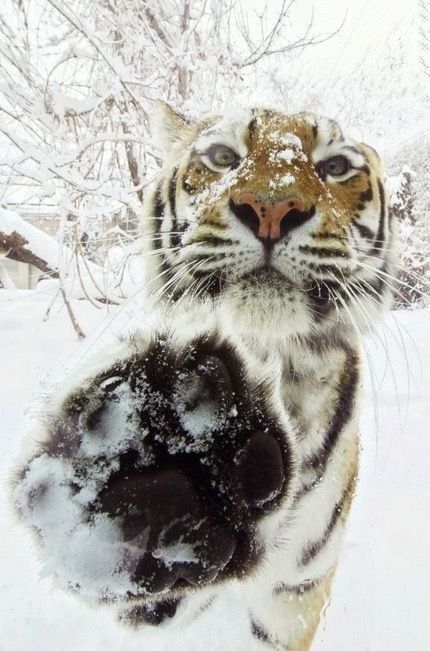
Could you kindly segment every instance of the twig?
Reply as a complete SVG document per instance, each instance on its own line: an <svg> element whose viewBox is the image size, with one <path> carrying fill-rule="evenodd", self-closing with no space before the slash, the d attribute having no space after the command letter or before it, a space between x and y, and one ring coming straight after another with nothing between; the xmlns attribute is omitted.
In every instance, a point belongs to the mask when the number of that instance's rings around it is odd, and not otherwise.
<svg viewBox="0 0 430 651"><path fill-rule="evenodd" d="M63 285L60 285L60 291L64 301L68 314L74 329L80 339L84 339L86 335L84 333L80 327L77 321L69 302Z"/></svg>

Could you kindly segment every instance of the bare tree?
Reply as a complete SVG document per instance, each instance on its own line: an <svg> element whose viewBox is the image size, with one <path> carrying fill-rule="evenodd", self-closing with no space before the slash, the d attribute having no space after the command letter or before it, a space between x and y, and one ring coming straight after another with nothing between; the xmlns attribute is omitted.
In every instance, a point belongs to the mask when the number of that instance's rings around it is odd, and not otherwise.
<svg viewBox="0 0 430 651"><path fill-rule="evenodd" d="M403 166L400 174L390 179L392 190L390 202L390 211L397 219L399 223L401 246L399 251L398 278L395 287L395 304L397 308L421 307L428 304L430 295L430 264L428 254L430 239L429 219L430 215L430 197L428 189L428 181L430 177L430 167L428 163L428 149L415 143L415 152L407 157L411 162L417 164L420 174L408 166Z"/></svg>
<svg viewBox="0 0 430 651"><path fill-rule="evenodd" d="M207 110L224 103L245 74L249 85L260 63L269 57L317 42L318 38L312 32L312 19L301 39L288 39L288 16L295 1L282 2L271 18L262 10L251 27L233 0L91 0L87 2L56 0L4 0L0 14L0 137L3 153L0 159L0 178L2 182L2 202L51 204L56 206L61 219L60 238L76 257L73 273L83 268L87 260L103 268L108 278L101 286L113 289L118 300L128 292L122 285L123 265L135 252L136 227L147 183L157 170L159 162L150 144L148 122L155 98L163 98L187 112ZM115 269L109 268L107 251L117 246L124 254ZM24 248L15 246L7 254L19 259Z"/></svg>

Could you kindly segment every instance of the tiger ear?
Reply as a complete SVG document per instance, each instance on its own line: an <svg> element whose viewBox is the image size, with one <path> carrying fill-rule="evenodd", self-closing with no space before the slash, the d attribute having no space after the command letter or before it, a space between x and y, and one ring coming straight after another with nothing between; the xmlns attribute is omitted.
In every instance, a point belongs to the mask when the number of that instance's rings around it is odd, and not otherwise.
<svg viewBox="0 0 430 651"><path fill-rule="evenodd" d="M376 150L371 146L363 142L360 142L361 146L368 152L371 152L376 158L378 162L381 162L381 160L380 156Z"/></svg>
<svg viewBox="0 0 430 651"><path fill-rule="evenodd" d="M150 119L150 131L155 144L165 153L169 153L174 143L180 139L182 131L189 123L182 115L174 111L169 104L161 100L157 100L153 113Z"/></svg>

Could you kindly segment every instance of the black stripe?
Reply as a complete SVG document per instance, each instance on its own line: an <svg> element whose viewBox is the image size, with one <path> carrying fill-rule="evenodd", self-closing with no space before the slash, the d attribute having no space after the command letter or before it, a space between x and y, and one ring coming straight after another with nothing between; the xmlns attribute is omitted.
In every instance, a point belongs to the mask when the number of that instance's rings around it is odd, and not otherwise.
<svg viewBox="0 0 430 651"><path fill-rule="evenodd" d="M177 182L178 166L173 171L171 177L169 181L168 194L170 210L172 215L172 223L170 239L171 246L175 247L179 246L180 242L180 236L177 231L178 231L178 223L176 209L176 188Z"/></svg>
<svg viewBox="0 0 430 651"><path fill-rule="evenodd" d="M373 246L371 253L377 254L381 249L383 245L384 234L385 216L385 195L384 188L379 178L376 184L378 184L378 188L380 203L380 210L379 225L377 234Z"/></svg>
<svg viewBox="0 0 430 651"><path fill-rule="evenodd" d="M386 282L378 274L375 278L365 282L358 279L351 284L352 292L355 289L359 289L363 295L368 295L373 296L374 300L378 297L378 298L383 299L382 293ZM383 273L386 273L386 266L385 265L379 270ZM373 288L373 292L371 291Z"/></svg>
<svg viewBox="0 0 430 651"><path fill-rule="evenodd" d="M205 293L212 298L216 298L221 292L225 285L225 282L219 277L215 275L208 282L204 289Z"/></svg>
<svg viewBox="0 0 430 651"><path fill-rule="evenodd" d="M342 147L342 151L348 151L358 155L362 155L362 152L355 147L350 145L347 145Z"/></svg>
<svg viewBox="0 0 430 651"><path fill-rule="evenodd" d="M335 504L329 521L322 536L307 545L303 552L298 565L304 566L308 565L327 544L343 511L347 499L355 483L356 478L354 475L349 481L339 501Z"/></svg>
<svg viewBox="0 0 430 651"><path fill-rule="evenodd" d="M255 132L258 122L258 115L257 117L253 117L253 119L249 122L248 127L248 132L251 142L254 136Z"/></svg>
<svg viewBox="0 0 430 651"><path fill-rule="evenodd" d="M360 193L359 198L360 201L365 203L371 201L373 198L373 194L372 187L369 185L368 189L365 191Z"/></svg>
<svg viewBox="0 0 430 651"><path fill-rule="evenodd" d="M332 451L338 440L342 429L351 417L359 375L358 370L359 358L352 350L347 350L347 355L337 389L338 396L338 400L335 412L330 425L325 435L323 443L319 450L304 460L302 467L303 472L312 469L317 471L319 478L322 478Z"/></svg>
<svg viewBox="0 0 430 651"><path fill-rule="evenodd" d="M213 268L212 266L212 268L204 269L194 269L190 271L194 278L201 278L208 277L208 279L211 274L217 275L220 271L221 272L223 268L217 267Z"/></svg>
<svg viewBox="0 0 430 651"><path fill-rule="evenodd" d="M160 182L155 193L152 213L152 217L154 217L154 238L152 243L154 250L158 250L162 248L162 240L161 231L164 215L165 205L162 198L162 183ZM172 272L165 255L160 252L161 262L160 266L163 273L162 277L162 282L166 282L169 276Z"/></svg>
<svg viewBox="0 0 430 651"><path fill-rule="evenodd" d="M153 626L157 626L166 620L174 617L178 606L182 598L168 598L160 602L141 604L133 607L124 614L122 618L127 621L136 625L144 623L149 624Z"/></svg>
<svg viewBox="0 0 430 651"><path fill-rule="evenodd" d="M336 295L341 295L346 300L343 290L340 284L331 280L320 280L310 289L307 295L311 303L314 314L313 315L315 319L328 317L336 306Z"/></svg>
<svg viewBox="0 0 430 651"><path fill-rule="evenodd" d="M320 482L322 478L322 475L318 476L311 481L304 485L300 490L295 493L293 500L293 505L296 506L300 500L315 488Z"/></svg>
<svg viewBox="0 0 430 651"><path fill-rule="evenodd" d="M154 234L158 236L160 234L164 213L164 204L162 198L162 183L160 182L158 186L154 195L154 200L152 212L151 216L155 218L154 221ZM156 237L154 244L154 248L160 248L160 237Z"/></svg>
<svg viewBox="0 0 430 651"><path fill-rule="evenodd" d="M356 228L359 232L360 236L366 239L373 240L375 236L373 231L368 227L366 225L362 224L358 221L358 218L354 218L353 220L352 218L352 223Z"/></svg>
<svg viewBox="0 0 430 651"><path fill-rule="evenodd" d="M216 298L221 292L225 284L225 282L217 274L206 273L207 281L200 284L195 288L201 295L206 295L212 298ZM181 299L183 292L189 289L183 287L178 289L173 288L171 296L169 294L169 299L175 302ZM202 274L200 280L204 281L204 274ZM196 274L194 278L198 279L198 274Z"/></svg>
<svg viewBox="0 0 430 651"><path fill-rule="evenodd" d="M223 245L229 246L235 244L240 244L239 240L232 241L231 239L218 237L212 235L205 237L203 234L200 238L189 241L187 245L195 244L196 243L203 244L207 244L214 247L214 248L219 247Z"/></svg>
<svg viewBox="0 0 430 651"><path fill-rule="evenodd" d="M260 623L251 620L251 631L252 635L261 641L273 646L269 635L265 629L264 629Z"/></svg>
<svg viewBox="0 0 430 651"><path fill-rule="evenodd" d="M186 175L184 175L182 179L182 187L184 191L188 194L194 194L195 190L195 187L192 186L187 179Z"/></svg>
<svg viewBox="0 0 430 651"><path fill-rule="evenodd" d="M205 136L221 135L221 129L218 127L213 127L213 128L206 130L203 132ZM196 149L193 149L192 154L196 153Z"/></svg>
<svg viewBox="0 0 430 651"><path fill-rule="evenodd" d="M313 580L308 580L296 585L291 585L284 583L277 584L272 592L276 595L292 592L293 593L299 595L306 593L318 586L319 586L319 581Z"/></svg>
<svg viewBox="0 0 430 651"><path fill-rule="evenodd" d="M350 257L347 251L337 249L321 247L315 247L307 245L299 245L299 250L305 253L321 257L337 257L346 258Z"/></svg>

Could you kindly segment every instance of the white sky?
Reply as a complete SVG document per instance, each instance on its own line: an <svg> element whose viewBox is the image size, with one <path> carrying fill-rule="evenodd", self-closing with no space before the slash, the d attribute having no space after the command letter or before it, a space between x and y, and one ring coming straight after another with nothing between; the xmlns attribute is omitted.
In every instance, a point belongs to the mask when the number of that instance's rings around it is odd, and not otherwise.
<svg viewBox="0 0 430 651"><path fill-rule="evenodd" d="M290 10L292 19L292 35L298 36L302 35L313 14L314 34L327 35L331 33L344 22L341 31L326 43L316 48L316 55L319 62L323 62L334 71L341 69L349 69L364 59L376 57L391 45L395 46L400 38L407 36L412 50L416 50L417 40L417 20L418 0L295 0ZM260 14L265 4L265 0L247 0L246 5L248 11ZM282 0L269 0L268 7L273 17L282 5Z"/></svg>
<svg viewBox="0 0 430 651"><path fill-rule="evenodd" d="M423 51L420 33L419 0L295 0L289 12L290 24L283 32L284 41L292 42L304 34L313 14L312 35L316 37L328 36L342 26L338 33L324 43L286 54L278 63L278 76L285 84L280 101L290 112L306 108L330 115L348 127L350 134L360 138L365 138L376 147L388 151L411 139L421 132L430 128L430 82L419 59L422 55L430 56L430 52ZM266 0L244 0L251 31L257 35L259 22L257 14L261 14ZM246 97L253 103L279 103L278 97L268 101L263 87L254 89ZM269 17L272 21L282 5L282 0L269 0ZM267 60L267 69L274 63Z"/></svg>

